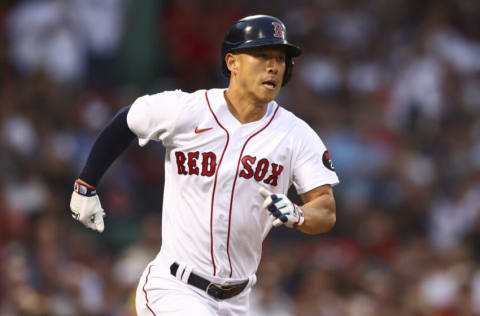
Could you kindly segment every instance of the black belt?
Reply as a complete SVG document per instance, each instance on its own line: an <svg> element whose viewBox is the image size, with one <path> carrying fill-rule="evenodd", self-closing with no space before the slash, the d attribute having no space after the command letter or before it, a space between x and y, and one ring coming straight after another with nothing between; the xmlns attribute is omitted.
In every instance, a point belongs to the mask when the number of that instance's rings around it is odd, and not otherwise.
<svg viewBox="0 0 480 316"><path fill-rule="evenodd" d="M212 283L208 280L193 273L191 273L187 281L187 283L200 289L207 292L207 294L216 299L222 300L231 298L239 294L244 290L248 283L248 280L245 281L239 284L231 285L223 285ZM176 276L177 271L179 267L178 263L174 262L170 267L170 271L173 276Z"/></svg>

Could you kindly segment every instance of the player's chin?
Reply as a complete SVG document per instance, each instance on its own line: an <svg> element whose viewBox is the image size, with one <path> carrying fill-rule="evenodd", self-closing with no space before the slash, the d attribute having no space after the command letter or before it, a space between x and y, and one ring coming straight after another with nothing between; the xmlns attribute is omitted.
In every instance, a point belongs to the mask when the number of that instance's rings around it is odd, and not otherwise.
<svg viewBox="0 0 480 316"><path fill-rule="evenodd" d="M280 90L280 88L271 89L271 88L261 85L259 90L259 94L263 100L264 101L269 102L273 100L278 94Z"/></svg>

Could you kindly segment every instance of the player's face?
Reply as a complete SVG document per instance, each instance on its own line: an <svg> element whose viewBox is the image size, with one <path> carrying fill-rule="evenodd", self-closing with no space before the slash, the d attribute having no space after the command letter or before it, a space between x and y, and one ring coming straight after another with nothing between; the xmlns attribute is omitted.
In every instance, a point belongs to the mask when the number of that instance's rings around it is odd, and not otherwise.
<svg viewBox="0 0 480 316"><path fill-rule="evenodd" d="M274 99L279 92L281 88L286 66L285 62L286 56L284 47L261 47L241 51L237 56L238 57L237 78L242 89L253 98L260 102L267 103Z"/></svg>

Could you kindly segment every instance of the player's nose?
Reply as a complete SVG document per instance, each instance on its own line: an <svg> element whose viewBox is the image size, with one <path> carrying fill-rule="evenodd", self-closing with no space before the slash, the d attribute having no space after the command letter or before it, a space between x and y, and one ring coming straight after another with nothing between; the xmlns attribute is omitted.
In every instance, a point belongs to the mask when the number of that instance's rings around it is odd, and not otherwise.
<svg viewBox="0 0 480 316"><path fill-rule="evenodd" d="M277 74L278 72L279 66L280 66L276 59L277 58L271 57L267 62L267 69L268 73L272 73Z"/></svg>

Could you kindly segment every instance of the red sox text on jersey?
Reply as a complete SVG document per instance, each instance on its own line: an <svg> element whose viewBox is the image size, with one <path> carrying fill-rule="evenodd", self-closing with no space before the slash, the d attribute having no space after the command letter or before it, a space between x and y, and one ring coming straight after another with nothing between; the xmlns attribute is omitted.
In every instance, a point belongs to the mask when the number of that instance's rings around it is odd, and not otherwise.
<svg viewBox="0 0 480 316"><path fill-rule="evenodd" d="M205 152L201 153L198 151L185 153L181 151L176 151L175 154L178 171L178 175L189 175L214 176L217 164L215 152ZM257 157L247 155L240 159L243 167L238 176L247 179L253 178L260 183L263 179L264 184L269 184L276 187L278 183L278 178L284 168L282 165L276 163L272 163L266 158L259 159L257 163Z"/></svg>

